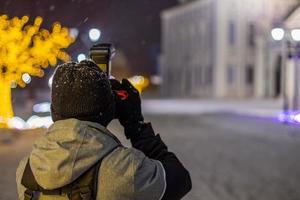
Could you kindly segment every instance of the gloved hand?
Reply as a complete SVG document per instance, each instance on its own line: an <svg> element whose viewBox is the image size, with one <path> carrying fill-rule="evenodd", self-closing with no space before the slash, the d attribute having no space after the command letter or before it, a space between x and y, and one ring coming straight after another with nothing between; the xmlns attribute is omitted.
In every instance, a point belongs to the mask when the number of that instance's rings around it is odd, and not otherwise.
<svg viewBox="0 0 300 200"><path fill-rule="evenodd" d="M118 119L125 130L125 134L127 138L131 138L130 134L131 130L135 127L139 127L139 124L143 122L144 120L141 110L141 101L139 93L135 87L126 79L123 79L121 83L118 81L114 79L110 79L111 86L113 91L115 95L116 106L115 117Z"/></svg>

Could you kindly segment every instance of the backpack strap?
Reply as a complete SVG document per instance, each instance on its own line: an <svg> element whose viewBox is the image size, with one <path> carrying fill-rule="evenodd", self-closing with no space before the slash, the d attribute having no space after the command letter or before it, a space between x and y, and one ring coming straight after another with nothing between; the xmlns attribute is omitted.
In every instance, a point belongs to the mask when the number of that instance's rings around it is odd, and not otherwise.
<svg viewBox="0 0 300 200"><path fill-rule="evenodd" d="M35 191L37 191L39 190L39 186L36 181L33 174L29 163L29 158L26 164L25 168L21 182L26 188L24 195L24 199L27 200L32 200L34 196Z"/></svg>
<svg viewBox="0 0 300 200"><path fill-rule="evenodd" d="M97 193L98 172L99 172L101 164L101 160L100 160L88 170L83 174L71 183L70 184L63 187L62 190L63 190L65 194L67 194L69 199L74 199L87 200L96 199Z"/></svg>
<svg viewBox="0 0 300 200"><path fill-rule="evenodd" d="M25 186L26 189L24 193L24 199L27 200L31 200L36 199L36 198L41 191L43 194L47 194L52 195L50 194L56 195L60 195L61 193L62 192L58 189L59 190L46 190L41 187L37 182L33 174L32 170L30 166L29 158L28 160L25 167L25 168L21 182L22 185Z"/></svg>
<svg viewBox="0 0 300 200"><path fill-rule="evenodd" d="M97 195L98 187L98 181L99 173L101 165L103 158L100 163L99 161L96 166L96 170L94 175L93 178L94 176L93 185L93 191L95 191L94 194L93 199L96 199ZM113 149L113 150L117 148L117 147Z"/></svg>
<svg viewBox="0 0 300 200"><path fill-rule="evenodd" d="M111 153L116 149L122 145L116 145L116 146L106 153L106 155L104 156L94 165L82 175L78 178L80 179L78 180L73 181L73 183L77 184L77 188L79 189L81 196L81 197L83 200L88 199L93 199L93 200L97 198L98 186L98 179L101 165L104 158ZM76 191L76 190L77 189L73 190Z"/></svg>

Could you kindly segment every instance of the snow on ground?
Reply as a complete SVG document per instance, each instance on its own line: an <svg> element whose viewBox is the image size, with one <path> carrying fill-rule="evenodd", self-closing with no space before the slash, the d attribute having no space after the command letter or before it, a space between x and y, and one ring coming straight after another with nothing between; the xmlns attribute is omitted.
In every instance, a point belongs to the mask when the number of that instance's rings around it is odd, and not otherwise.
<svg viewBox="0 0 300 200"><path fill-rule="evenodd" d="M300 200L300 127L293 125L284 125L270 118L259 118L226 113L211 113L209 114L175 114L146 115L146 120L151 121L155 130L159 132L171 151L175 152L190 172L193 183L193 190L183 199L191 200ZM15 133L9 141L7 134L5 140L1 140L4 131L0 129L0 157L1 161L0 168L1 173L0 180L0 200L16 200L15 171L19 160L30 151L33 141L43 133L42 129ZM122 133L122 129L115 120L109 128L124 142L129 145Z"/></svg>
<svg viewBox="0 0 300 200"><path fill-rule="evenodd" d="M274 99L266 100L259 100L255 99L251 100L215 100L211 99L207 100L191 99L153 99L151 100L144 100L142 106L143 104L143 111L148 114L187 114L191 115L207 113L213 113L228 112L247 115L253 116L270 117L274 117L278 115L282 110L282 101Z"/></svg>

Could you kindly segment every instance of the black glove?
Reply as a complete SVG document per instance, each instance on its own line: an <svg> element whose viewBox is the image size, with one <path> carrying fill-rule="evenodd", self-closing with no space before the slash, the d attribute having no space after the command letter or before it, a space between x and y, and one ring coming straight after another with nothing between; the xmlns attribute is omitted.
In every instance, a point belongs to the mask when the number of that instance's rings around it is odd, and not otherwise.
<svg viewBox="0 0 300 200"><path fill-rule="evenodd" d="M116 106L115 117L118 119L125 130L125 134L128 139L131 138L131 133L136 132L135 129L139 129L142 125L144 120L141 110L141 101L139 93L135 87L126 79L122 79L122 83L114 79L110 79L110 84L111 82L112 89L115 95Z"/></svg>

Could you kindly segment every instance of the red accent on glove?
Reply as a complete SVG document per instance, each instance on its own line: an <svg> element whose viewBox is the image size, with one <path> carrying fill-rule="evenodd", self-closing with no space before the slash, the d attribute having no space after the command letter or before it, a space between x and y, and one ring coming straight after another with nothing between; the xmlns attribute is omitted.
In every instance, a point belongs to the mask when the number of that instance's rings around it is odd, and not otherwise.
<svg viewBox="0 0 300 200"><path fill-rule="evenodd" d="M117 95L119 96L121 100L126 100L128 97L129 96L127 91L123 90L119 90L118 92L117 90Z"/></svg>

